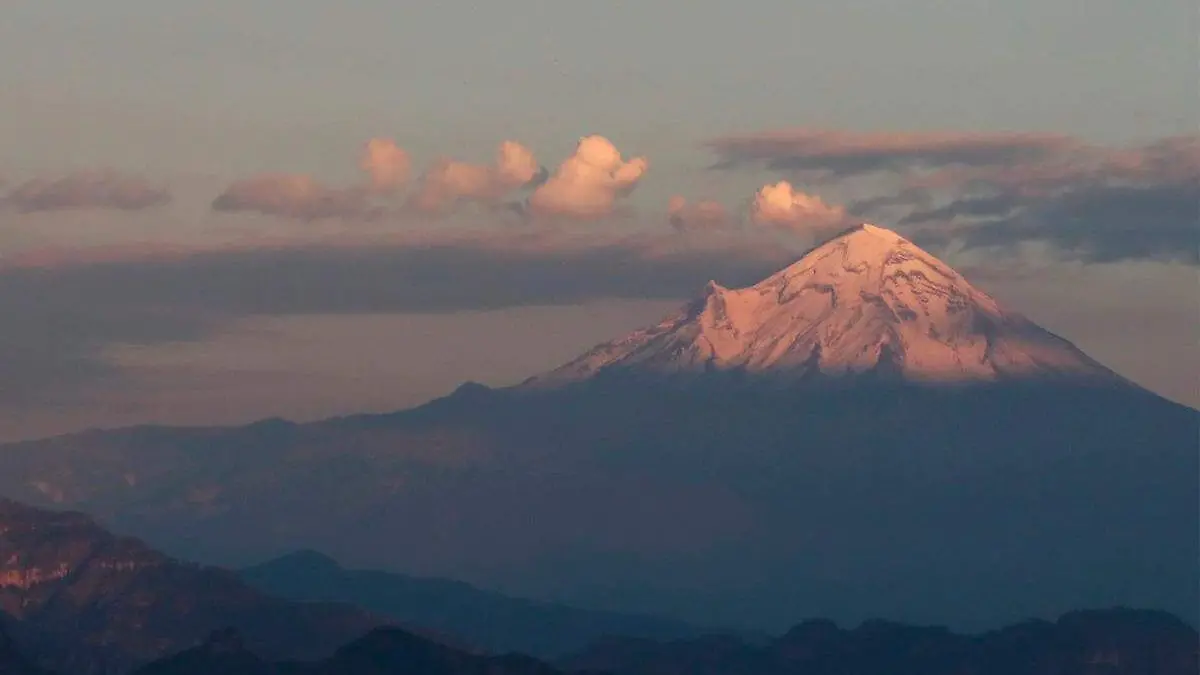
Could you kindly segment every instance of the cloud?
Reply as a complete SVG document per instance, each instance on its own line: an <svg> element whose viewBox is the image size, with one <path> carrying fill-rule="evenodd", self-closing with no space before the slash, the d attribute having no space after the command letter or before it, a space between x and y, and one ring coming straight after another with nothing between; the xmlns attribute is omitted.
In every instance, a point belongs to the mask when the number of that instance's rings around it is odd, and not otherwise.
<svg viewBox="0 0 1200 675"><path fill-rule="evenodd" d="M681 231L700 229L714 229L725 228L735 223L727 210L721 203L710 200L704 200L694 203L689 203L683 196L671 196L668 205L668 213L670 225Z"/></svg>
<svg viewBox="0 0 1200 675"><path fill-rule="evenodd" d="M968 248L1011 249L1022 242L1038 242L1049 246L1062 257L1090 262L1144 259L1165 260L1197 264L1200 259L1200 138L1180 137L1157 141L1143 146L1116 150L1095 148L1068 158L971 171L955 176L935 176L934 183L950 189L951 198L942 204L915 209L900 221L902 225L920 225Z"/></svg>
<svg viewBox="0 0 1200 675"><path fill-rule="evenodd" d="M976 220L951 231L953 238L968 248L1011 248L1019 242L1038 242L1050 245L1061 257L1089 262L1111 262L1142 259L1200 264L1200 185L1173 185L1146 187L1096 185L1071 190L1044 200L1016 200L1003 197L962 200L937 210L916 216L955 221L970 217Z"/></svg>
<svg viewBox="0 0 1200 675"><path fill-rule="evenodd" d="M309 221L326 219L369 220L382 216L386 210L377 200L386 198L402 190L409 180L411 162L408 154L391 139L374 137L364 145L358 165L365 175L364 183L347 187L330 187L310 175L290 173L268 173L235 181L211 202L211 209L220 212L254 212L278 217Z"/></svg>
<svg viewBox="0 0 1200 675"><path fill-rule="evenodd" d="M513 191L529 184L539 177L541 170L532 152L522 144L512 141L505 141L498 149L494 163L490 165L471 164L452 160L443 160L437 163L424 174L418 192L412 197L411 204L417 209L428 212L439 212L461 200L498 201Z"/></svg>
<svg viewBox="0 0 1200 675"><path fill-rule="evenodd" d="M806 194L796 190L788 181L781 181L775 184L764 185L756 194L751 205L751 218L756 224L772 225L798 231L806 231L832 228L842 226L847 223L847 214L844 207L827 205L819 196Z"/></svg>
<svg viewBox="0 0 1200 675"><path fill-rule="evenodd" d="M83 209L108 209L130 211L142 210L170 202L171 196L167 189L136 177L124 176L112 171L81 171L55 179L36 178L17 185L3 201L8 206L22 213Z"/></svg>
<svg viewBox="0 0 1200 675"><path fill-rule="evenodd" d="M325 219L368 220L380 217L389 210L388 202L407 185L410 175L411 162L408 154L391 139L375 138L364 145L359 164L365 175L363 184L346 187L331 187L306 174L272 173L239 180L232 184L211 203L212 209L223 212L246 211L306 221ZM423 212L439 212L462 200L498 201L516 189L537 183L545 175L530 150L519 143L507 141L500 145L493 165L479 165L449 160L437 161L422 177L417 191L408 197L409 205Z"/></svg>
<svg viewBox="0 0 1200 675"><path fill-rule="evenodd" d="M753 164L829 182L841 194L850 195L848 212L856 218L896 223L925 245L956 245L1015 253L1026 243L1042 244L1061 257L1089 262L1146 259L1197 262L1200 231L1200 136L1179 136L1127 147L1106 147L1055 134L929 132L925 133L863 133L801 129L724 137L710 142L724 168ZM761 191L755 201L756 220L781 224L801 221L806 210L819 215L824 205L801 198L789 207L788 193L775 187Z"/></svg>
<svg viewBox="0 0 1200 675"><path fill-rule="evenodd" d="M62 256L52 260L0 261L0 315L6 318L0 339L0 405L22 405L56 400L90 383L121 376L103 356L106 345L199 340L241 318L334 314L438 313L529 306L567 305L602 299L683 299L696 295L712 277L728 285L746 285L791 261L797 254L779 248L777 242L711 242L687 240L673 235L626 237L543 231L526 235L411 235L394 240L317 241L301 245L198 251L132 249L109 256L95 256L87 249L78 261Z"/></svg>
<svg viewBox="0 0 1200 675"><path fill-rule="evenodd" d="M1113 177L1135 182L1163 184L1175 184L1200 183L1200 136L1176 136L1162 139L1141 146L1109 153L1103 160L1102 171Z"/></svg>
<svg viewBox="0 0 1200 675"><path fill-rule="evenodd" d="M371 188L378 192L385 193L395 191L403 187L409 179L411 162L407 152L398 146L390 139L376 138L370 140L364 147L359 167L368 175Z"/></svg>
<svg viewBox="0 0 1200 675"><path fill-rule="evenodd" d="M510 189L524 186L538 178L542 170L531 151L523 145L513 141L504 141L498 149L496 163L494 170L496 182L501 186Z"/></svg>
<svg viewBox="0 0 1200 675"><path fill-rule="evenodd" d="M648 170L648 161L641 156L624 162L620 153L610 141L600 136L588 136L580 140L574 154L562 163L548 179L533 192L528 203L528 210L535 215L560 216L588 219L606 216L613 212L616 199L630 194Z"/></svg>
<svg viewBox="0 0 1200 675"><path fill-rule="evenodd" d="M843 131L796 129L724 137L713 140L706 144L722 158L716 168L731 168L747 164L762 164L774 171L824 171L835 178L875 172L959 166L987 166L1027 160L1061 153L1078 147L1079 143L1069 137L1051 134L934 132L916 133L860 133Z"/></svg>
<svg viewBox="0 0 1200 675"><path fill-rule="evenodd" d="M897 209L910 211L917 208L931 208L934 202L934 196L929 189L914 186L902 189L893 194L874 195L851 202L847 207L847 211L856 217L884 213Z"/></svg>
<svg viewBox="0 0 1200 675"><path fill-rule="evenodd" d="M369 190L360 187L336 188L325 186L310 176L297 174L266 174L234 182L210 204L214 210L221 212L252 212L307 221L332 218L355 219L370 219L381 215L381 209L372 203Z"/></svg>

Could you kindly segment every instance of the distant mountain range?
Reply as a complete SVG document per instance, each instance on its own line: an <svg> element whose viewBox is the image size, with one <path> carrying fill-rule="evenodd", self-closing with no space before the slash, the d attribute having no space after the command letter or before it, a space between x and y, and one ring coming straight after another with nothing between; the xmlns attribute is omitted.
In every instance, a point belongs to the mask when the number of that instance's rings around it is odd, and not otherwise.
<svg viewBox="0 0 1200 675"><path fill-rule="evenodd" d="M824 620L801 623L779 638L749 641L730 635L709 635L673 641L615 635L604 637L553 664L515 653L491 654L446 643L437 632L386 626L359 631L380 621L347 606L279 601L246 588L227 572L180 563L149 550L136 541L111 535L77 512L53 513L0 501L0 549L7 555L0 573L0 600L15 616L0 612L0 675L68 675L111 674L172 675L559 675L589 673L615 675L904 675L1192 675L1200 665L1200 638L1192 627L1166 613L1120 609L1071 613L1054 622L1032 621L976 636L882 621L869 621L850 631ZM497 609L493 621L473 627L487 640L521 640L513 631L556 633L553 621L562 619L584 633L594 628L592 621L628 620L508 599L451 583L345 571L329 561L307 552L262 566L255 573L285 585L332 579L334 595L377 588L379 606L406 607L416 598L421 612L435 605L452 611L455 598L465 604L447 614L453 626L462 625L462 611ZM527 623L511 626L500 625L510 616ZM581 634L568 629L563 640L579 639ZM195 637L207 626L207 637Z"/></svg>
<svg viewBox="0 0 1200 675"><path fill-rule="evenodd" d="M760 647L729 637L715 636L671 643L613 637L554 667L517 655L493 657L465 654L401 631L381 629L349 645L323 661L306 664L265 662L244 647L235 633L221 632L199 647L144 667L134 675L473 675L557 675L565 673L623 675L1192 675L1200 668L1199 637L1194 629L1167 614L1120 609L1071 613L1054 622L1031 621L975 636L957 634L943 628L910 626L882 621L869 621L850 631L827 621L808 621Z"/></svg>
<svg viewBox="0 0 1200 675"><path fill-rule="evenodd" d="M706 293L657 325L600 346L568 364L508 390L466 384L452 395L412 410L299 425L274 419L239 428L139 428L93 432L0 447L0 492L32 503L83 509L176 555L237 566L300 549L322 550L354 566L460 579L510 594L614 611L672 615L698 623L779 631L801 614L855 622L874 616L974 630L1083 607L1124 605L1165 609L1195 622L1200 585L1199 415L1120 379L1067 342L1003 307L942 262L891 231L864 226L841 234L761 283L739 290L710 284Z"/></svg>
<svg viewBox="0 0 1200 675"><path fill-rule="evenodd" d="M134 675L566 675L562 672L532 658L518 655L491 656L472 654L451 648L398 629L378 629L338 650L330 657L310 663L273 662L261 658L246 647L237 633L232 631L219 631L198 647L148 665L136 671Z"/></svg>
<svg viewBox="0 0 1200 675"><path fill-rule="evenodd" d="M241 579L265 593L298 601L347 603L408 625L420 626L465 640L469 644L494 653L520 652L548 659L576 652L601 639L614 636L667 640L701 636L706 631L682 622L659 617L586 610L553 603L538 602L485 591L462 582L443 579L417 578L388 572L344 569L334 560L314 551L302 551L239 571Z"/></svg>
<svg viewBox="0 0 1200 675"><path fill-rule="evenodd" d="M1200 670L1200 638L1195 629L1163 613L1119 610L1072 612L1055 622L1031 621L975 636L957 634L943 628L909 626L883 621L869 621L849 631L827 621L810 621L797 626L763 647L752 646L723 636L668 643L624 639L607 641L566 662L567 667L596 669L618 675L887 675L1187 675Z"/></svg>

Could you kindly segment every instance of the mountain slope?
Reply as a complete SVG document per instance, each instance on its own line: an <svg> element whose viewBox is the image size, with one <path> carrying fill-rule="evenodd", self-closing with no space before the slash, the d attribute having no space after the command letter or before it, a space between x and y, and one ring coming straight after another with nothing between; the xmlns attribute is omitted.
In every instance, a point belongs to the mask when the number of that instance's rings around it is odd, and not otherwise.
<svg viewBox="0 0 1200 675"><path fill-rule="evenodd" d="M487 656L465 653L398 629L378 629L365 636L338 649L335 654L322 660L305 663L290 662L276 663L260 658L245 646L236 632L226 630L215 633L202 645L173 656L154 662L136 671L134 675L301 675L387 675L398 673L417 675L560 675L560 671L531 658L517 655Z"/></svg>
<svg viewBox="0 0 1200 675"><path fill-rule="evenodd" d="M823 620L803 623L764 647L753 647L724 638L662 644L647 641L611 640L565 662L568 667L601 668L616 675L671 675L685 672L691 675L787 675L798 672L807 675L894 675L900 672L927 675L1185 675L1195 673L1200 666L1197 631L1169 615L1120 609L1071 613L1054 622L1027 622L976 636L956 634L943 628L907 626L883 621L869 621L850 631Z"/></svg>
<svg viewBox="0 0 1200 675"><path fill-rule="evenodd" d="M638 332L616 353L505 391L472 386L413 410L298 425L274 420L237 428L189 429L139 428L83 434L0 447L0 492L39 503L78 507L183 556L240 565L300 549L317 549L362 566L459 579L514 595L610 610L676 615L698 623L779 630L799 613L855 622L874 615L974 629L1089 606L1126 605L1165 609L1196 621L1200 580L1198 414L1119 379L1065 343L994 304L947 269L892 235L862 228L835 238L783 272L751 288L755 311L736 314L736 349L702 352L733 332L716 326L716 303L653 339Z"/></svg>
<svg viewBox="0 0 1200 675"><path fill-rule="evenodd" d="M0 609L20 620L40 658L58 670L74 674L116 672L195 643L211 631L226 624L240 628L263 653L293 657L325 656L339 645L387 621L345 606L304 604L274 599L250 588L229 572L186 564L160 554L134 539L114 536L80 513L42 511L0 498Z"/></svg>
<svg viewBox="0 0 1200 675"><path fill-rule="evenodd" d="M499 653L518 652L546 658L577 651L599 638L616 635L654 639L677 639L699 635L700 629L672 620L651 616L584 610L563 605L519 599L481 590L464 583L442 579L417 578L388 572L344 569L332 559L315 552L299 552L239 571L240 578L266 593L299 601L330 601L351 604L404 623L455 635L485 650Z"/></svg>
<svg viewBox="0 0 1200 675"><path fill-rule="evenodd" d="M0 613L0 675L51 675L48 671L38 668L18 650L9 634L6 625L9 621Z"/></svg>
<svg viewBox="0 0 1200 675"><path fill-rule="evenodd" d="M671 374L734 370L792 380L842 376L876 372L931 383L979 382L1010 378L1062 378L1114 380L1118 377L1064 340L1007 310L944 263L893 232L871 225L862 225L846 231L809 252L797 262L751 287L731 290L710 281L703 296L655 326L598 346L565 366L524 383L526 387L546 386L591 378L612 370L631 369Z"/></svg>

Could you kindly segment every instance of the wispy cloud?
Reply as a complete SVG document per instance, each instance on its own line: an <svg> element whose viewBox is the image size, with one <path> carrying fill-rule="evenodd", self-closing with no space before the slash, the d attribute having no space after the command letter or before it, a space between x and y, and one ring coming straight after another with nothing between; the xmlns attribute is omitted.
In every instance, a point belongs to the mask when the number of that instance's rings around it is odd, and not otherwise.
<svg viewBox="0 0 1200 675"><path fill-rule="evenodd" d="M795 130L719 138L709 144L721 157L720 167L764 166L794 177L831 182L840 192L856 195L845 210L855 217L895 223L927 244L1016 251L1023 243L1042 243L1063 258L1088 262L1151 259L1200 263L1200 136L1174 137L1130 147L1103 147L1062 135L1040 134L901 133L891 134ZM780 208L759 211L779 215L772 220L787 220L787 193L775 189L769 194L760 193L755 203L770 205L773 198ZM799 218L807 201L800 199L791 212Z"/></svg>
<svg viewBox="0 0 1200 675"><path fill-rule="evenodd" d="M1064 257L1089 262L1152 259L1200 263L1200 138L1171 138L1138 147L1111 150L1098 148L1066 158L991 168L980 168L957 175L939 174L926 181L949 194L949 198L938 205L915 208L900 220L901 225L918 225L969 247L1010 248L1027 241L1046 244Z"/></svg>
<svg viewBox="0 0 1200 675"><path fill-rule="evenodd" d="M688 202L686 198L677 195L671 197L668 202L668 220L671 226L681 231L721 229L737 224L732 214L719 202L711 200L701 200L694 203Z"/></svg>
<svg viewBox="0 0 1200 675"><path fill-rule="evenodd" d="M370 191L364 187L335 188L324 185L311 176L299 174L266 174L234 182L212 201L212 209L219 212L252 212L307 221L331 218L352 219L370 219L378 216L383 212L372 200Z"/></svg>
<svg viewBox="0 0 1200 675"><path fill-rule="evenodd" d="M1066 136L1047 134L1001 134L946 132L906 133L863 133L829 130L795 129L723 137L709 141L708 146L720 156L719 168L730 168L747 164L765 165L769 169L779 171L814 170L842 177L872 172L953 166L985 166L1038 158L1071 150L1079 145L1078 141Z"/></svg>
<svg viewBox="0 0 1200 675"><path fill-rule="evenodd" d="M166 204L172 197L166 188L137 177L127 176L108 170L75 172L58 178L34 178L16 185L3 200L3 204L22 213L86 209L110 209L128 211L142 210Z"/></svg>

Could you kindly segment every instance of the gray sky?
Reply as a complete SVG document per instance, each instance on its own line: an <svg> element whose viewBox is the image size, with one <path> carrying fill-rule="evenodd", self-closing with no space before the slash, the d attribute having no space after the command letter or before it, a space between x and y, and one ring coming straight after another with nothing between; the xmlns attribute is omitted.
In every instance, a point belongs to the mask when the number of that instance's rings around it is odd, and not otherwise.
<svg viewBox="0 0 1200 675"><path fill-rule="evenodd" d="M846 0L842 2L667 0L595 3L512 0L508 3L218 0L208 2L17 0L6 3L0 29L0 166L0 310L7 316L0 337L0 439L143 421L226 422L272 415L303 417L407 405L443 392L462 379L511 382L662 314L706 280L751 281L816 239L831 222L866 217L912 236L1001 298L1123 373L1175 399L1200 405L1197 384L1196 222L1200 175L1197 12L1191 0L1037 0ZM409 182L390 194L371 192L358 164L366 140L392 138L411 165ZM588 134L604 135L620 151L625 181L587 182L560 166ZM520 142L549 173L518 187L492 159L503 140ZM755 190L782 179L821 203L795 201L782 213L763 210ZM671 195L687 198L677 227L721 229L717 236L672 231L666 211ZM434 213L407 196L429 187L447 207ZM430 244L450 238L455 250L429 257ZM440 157L475 163L429 171ZM385 284L404 284L409 294L380 292Z"/></svg>

